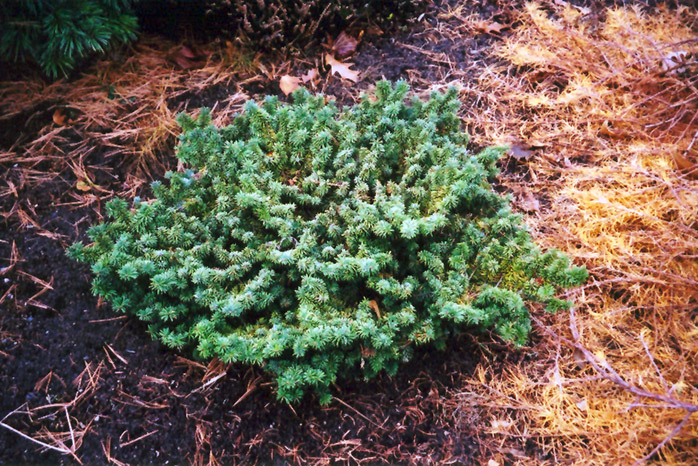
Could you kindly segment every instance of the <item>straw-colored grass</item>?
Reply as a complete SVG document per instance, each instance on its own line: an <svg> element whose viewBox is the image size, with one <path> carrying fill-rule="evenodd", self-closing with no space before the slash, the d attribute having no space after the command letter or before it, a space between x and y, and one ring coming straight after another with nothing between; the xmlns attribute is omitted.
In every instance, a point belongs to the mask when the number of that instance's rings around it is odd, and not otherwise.
<svg viewBox="0 0 698 466"><path fill-rule="evenodd" d="M573 316L563 314L550 318L537 312L540 340L532 349L536 359L500 372L482 367L458 395L453 414L462 427L477 430L483 442L483 458L504 464L567 464L590 465L631 464L648 460L664 464L693 465L698 457L698 268L698 171L696 163L698 128L696 9L643 11L638 7L609 9L604 16L595 17L571 6L532 4L520 16L521 23L496 51L506 64L483 73L477 86L465 91L471 101L478 96L488 102L483 111L475 109L465 117L481 140L514 143L531 154L527 172L504 180L515 193L531 193L545 208L531 203L530 194L516 197L527 201L521 205L536 213L529 220L540 243L563 250L592 273L588 284L571 296L578 304ZM523 451L541 454L527 458Z"/></svg>

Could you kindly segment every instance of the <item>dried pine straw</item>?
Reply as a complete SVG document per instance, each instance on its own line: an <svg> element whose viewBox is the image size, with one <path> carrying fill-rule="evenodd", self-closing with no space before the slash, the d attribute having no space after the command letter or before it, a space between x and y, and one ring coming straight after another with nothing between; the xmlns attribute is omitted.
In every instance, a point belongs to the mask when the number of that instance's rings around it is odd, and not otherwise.
<svg viewBox="0 0 698 466"><path fill-rule="evenodd" d="M178 130L174 119L188 97L217 86L239 86L241 77L247 77L247 82L262 79L249 73L256 62L242 68L240 53L227 47L210 45L208 49L197 50L198 60L182 59L180 51L182 47L158 37L144 36L123 58L116 52L92 65L82 76L69 82L64 79L49 84L40 77L19 81L0 82L0 101L3 107L0 123L14 120L26 127L36 120L47 121L34 139L28 140L20 134L17 141L10 149L0 153L0 163L19 165L19 169L28 172L39 163L48 162L53 170L41 169L42 176L34 180L24 176L19 177L32 187L56 176L69 165L78 180L77 191L103 192L95 185L83 163L88 156L96 151L107 157L115 157L129 168L129 178L124 185L135 189L153 176L152 169L162 171L165 161L170 158ZM216 123L220 124L241 108L247 97L243 92L232 93L216 106Z"/></svg>
<svg viewBox="0 0 698 466"><path fill-rule="evenodd" d="M553 464L600 465L652 462L676 465L695 464L698 457L698 233L698 116L696 10L683 7L643 12L640 7L614 8L599 19L559 1L551 5L529 4L520 16L521 23L496 52L506 65L484 71L478 84L463 91L469 101L481 104L464 117L481 142L496 140L515 144L531 154L527 174L505 180L525 210L534 211L530 226L543 246L559 248L590 270L591 278L581 290L570 295L578 304L573 315L563 313L551 318L538 311L535 359L499 372L482 366L455 397L452 414L461 429L475 430L482 441L483 460L503 464Z"/></svg>

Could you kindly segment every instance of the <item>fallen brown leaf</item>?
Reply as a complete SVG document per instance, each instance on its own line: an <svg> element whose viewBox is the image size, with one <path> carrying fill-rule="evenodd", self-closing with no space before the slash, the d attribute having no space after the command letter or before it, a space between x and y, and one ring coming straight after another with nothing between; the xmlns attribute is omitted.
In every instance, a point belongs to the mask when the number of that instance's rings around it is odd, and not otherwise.
<svg viewBox="0 0 698 466"><path fill-rule="evenodd" d="M342 31L332 45L332 50L340 57L345 57L355 52L358 44L360 41Z"/></svg>
<svg viewBox="0 0 698 466"><path fill-rule="evenodd" d="M526 149L522 146L517 144L511 144L509 148L509 152L511 156L518 160L528 160L532 157L532 152Z"/></svg>
<svg viewBox="0 0 698 466"><path fill-rule="evenodd" d="M180 68L185 70L193 68L195 68L197 63L183 56L177 55L176 54L173 58L175 62Z"/></svg>
<svg viewBox="0 0 698 466"><path fill-rule="evenodd" d="M588 409L588 403L586 399L585 399L576 403L576 406L582 411L587 411Z"/></svg>
<svg viewBox="0 0 698 466"><path fill-rule="evenodd" d="M287 96L294 91L299 87L301 82L301 78L294 77L289 75L285 75L281 77L279 84L281 91Z"/></svg>
<svg viewBox="0 0 698 466"><path fill-rule="evenodd" d="M174 50L171 54L172 60L181 68L185 70L195 68L199 68L204 64L202 59L206 55L204 54L196 52L186 45L181 45Z"/></svg>
<svg viewBox="0 0 698 466"><path fill-rule="evenodd" d="M331 74L338 74L344 79L350 80L355 83L359 81L359 72L349 68L354 64L352 63L344 63L337 60L330 54L325 54L325 63L331 67Z"/></svg>
<svg viewBox="0 0 698 466"><path fill-rule="evenodd" d="M82 180L78 180L80 181L77 181L76 187L79 191L86 192L91 190L91 188L90 184Z"/></svg>
<svg viewBox="0 0 698 466"><path fill-rule="evenodd" d="M54 123L60 126L64 126L68 124L70 121L68 115L64 109L60 108L59 108L54 111L53 115L53 119Z"/></svg>
<svg viewBox="0 0 698 466"><path fill-rule="evenodd" d="M317 68L315 68L310 70L305 74L301 77L302 82L305 83L311 82L311 84L315 84L315 82L318 76L318 72Z"/></svg>
<svg viewBox="0 0 698 466"><path fill-rule="evenodd" d="M528 211L526 212L540 211L540 202L529 192L525 192L521 197L520 206L523 210Z"/></svg>
<svg viewBox="0 0 698 466"><path fill-rule="evenodd" d="M584 354L581 350L577 349L575 349L573 354L573 358L575 362L580 369L583 369L588 363L588 362Z"/></svg>
<svg viewBox="0 0 698 466"><path fill-rule="evenodd" d="M567 1L561 0L554 0L554 3L559 6L564 7L572 6L582 13L584 15L588 15L591 13L591 9L587 7L585 7L574 5L570 5Z"/></svg>
<svg viewBox="0 0 698 466"><path fill-rule="evenodd" d="M179 48L178 52L181 56L192 59L196 59L197 57L191 49L185 45L183 45Z"/></svg>
<svg viewBox="0 0 698 466"><path fill-rule="evenodd" d="M508 26L502 24L495 21L490 22L485 20L474 21L473 25L476 30L488 34L497 33L501 33L502 30L507 28Z"/></svg>

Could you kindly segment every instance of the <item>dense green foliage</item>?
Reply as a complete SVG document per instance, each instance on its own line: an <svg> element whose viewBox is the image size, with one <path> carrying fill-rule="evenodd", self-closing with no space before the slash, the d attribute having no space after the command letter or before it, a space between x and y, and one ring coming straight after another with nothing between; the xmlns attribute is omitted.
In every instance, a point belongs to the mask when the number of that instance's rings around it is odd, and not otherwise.
<svg viewBox="0 0 698 466"><path fill-rule="evenodd" d="M407 84L380 82L374 95L365 96L359 105L342 112L324 97L298 90L290 106L270 97L260 106L251 101L230 126L217 130L204 110L196 121L181 115L182 134L177 156L193 169L169 174L169 183L153 183L153 201L135 200L131 209L124 200L113 200L106 209L110 220L89 230L90 246L77 243L70 249L71 256L92 264L94 292L109 301L115 309L132 313L149 323L152 334L172 348L193 347L197 356L262 365L277 376L279 398L290 401L299 399L308 388L317 392L324 403L331 399L327 387L339 376L360 373L369 378L383 369L394 374L400 362L410 357L415 346L430 343L442 348L450 335L463 329L492 328L506 340L524 344L531 326L525 300L544 303L552 311L569 305L553 296L561 288L580 284L587 277L584 268L570 268L569 260L557 251L541 253L524 227L520 216L511 212L508 200L490 187L503 148L489 148L476 155L469 154L456 112L459 104L455 90L435 95L426 103L415 98L406 103Z"/></svg>
<svg viewBox="0 0 698 466"><path fill-rule="evenodd" d="M397 17L405 18L416 14L426 6L426 0L195 0L140 0L137 6L145 29L167 32L177 30L179 24L188 24L191 18L198 22L192 32L211 38L222 38L237 41L256 50L270 50L286 47L290 45L303 46L316 37L324 41L326 33L335 38L349 24L390 23Z"/></svg>
<svg viewBox="0 0 698 466"><path fill-rule="evenodd" d="M110 44L129 41L135 38L137 21L130 8L131 0L3 0L0 4L0 59L18 62L31 61L38 63L46 74L53 78L67 74L85 57L96 52L104 52Z"/></svg>

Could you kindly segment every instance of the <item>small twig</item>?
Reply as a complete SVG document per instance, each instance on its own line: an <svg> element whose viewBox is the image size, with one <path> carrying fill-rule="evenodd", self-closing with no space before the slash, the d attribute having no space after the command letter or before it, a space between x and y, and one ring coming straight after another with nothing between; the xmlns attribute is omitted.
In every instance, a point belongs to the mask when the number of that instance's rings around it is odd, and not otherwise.
<svg viewBox="0 0 698 466"><path fill-rule="evenodd" d="M129 364L128 360L127 360L112 348L111 345L107 344L106 343L106 347L122 362L127 365Z"/></svg>
<svg viewBox="0 0 698 466"><path fill-rule="evenodd" d="M571 308L570 313L570 328L574 341L568 339L556 333L544 325L535 315L531 317L545 332L581 352L593 368L604 378L616 384L626 391L635 395L636 397L650 399L658 402L658 404L638 404L634 403L629 407L642 406L655 409L662 408L686 410L686 414L682 420L663 441L658 444L649 454L634 463L634 466L641 464L650 458L680 432L681 428L686 424L693 413L698 412L698 405L693 404L682 401L670 395L671 391L656 365L644 341L642 341L650 360L657 371L666 391L665 394L651 392L636 386L626 381L608 362L597 357L590 351L579 343L579 331L576 320L575 308Z"/></svg>
<svg viewBox="0 0 698 466"><path fill-rule="evenodd" d="M28 440L48 449L54 450L59 452L63 454L69 454L75 456L73 452L66 448L60 448L43 442L35 439L28 435L8 425L3 422L0 422L0 426L4 427L9 430L15 433ZM82 464L79 459L77 460Z"/></svg>
<svg viewBox="0 0 698 466"><path fill-rule="evenodd" d="M693 413L688 411L682 420L663 441L658 444L653 450L644 457L636 461L632 466L638 466L648 460L677 435L688 421Z"/></svg>
<svg viewBox="0 0 698 466"><path fill-rule="evenodd" d="M356 409L340 399L336 397L332 398L337 401L344 406L352 410L361 417L368 421L368 422L381 429L383 429L383 426L376 423Z"/></svg>
<svg viewBox="0 0 698 466"><path fill-rule="evenodd" d="M650 353L649 349L645 341L644 337L642 333L640 333L640 340L647 355L661 382L664 389L666 393L670 393L670 390L666 381L658 367L654 359Z"/></svg>
<svg viewBox="0 0 698 466"><path fill-rule="evenodd" d="M595 370L608 380L615 383L627 391L637 396L650 399L670 405L677 409L681 409L692 412L698 412L698 405L687 403L670 396L652 392L635 386L628 382L606 361L598 358L586 348L580 344L576 342L557 334L548 328L537 318L532 316L532 319L546 332L556 338L580 351ZM578 341L579 335L576 323L575 311L571 308L570 313L570 326L574 338Z"/></svg>
<svg viewBox="0 0 698 466"><path fill-rule="evenodd" d="M88 323L100 323L109 322L113 321L120 320L127 318L129 316L124 315L116 317L103 319L93 320L89 320Z"/></svg>
<svg viewBox="0 0 698 466"><path fill-rule="evenodd" d="M106 441L101 442L102 449L105 455L107 462L115 464L117 466L128 466L127 464L122 462L111 456L111 437L107 437Z"/></svg>
<svg viewBox="0 0 698 466"><path fill-rule="evenodd" d="M199 388L192 391L191 394L206 390L209 387L227 374L227 370L225 371L224 371L218 375L212 378L206 382L200 387Z"/></svg>
<svg viewBox="0 0 698 466"><path fill-rule="evenodd" d="M156 430L152 431L141 436L135 439L120 444L120 448L122 448L130 445L146 438L153 435L158 432L157 428Z"/></svg>
<svg viewBox="0 0 698 466"><path fill-rule="evenodd" d="M73 442L73 449L71 450L61 442L57 442L61 447L49 444L36 439L4 423L7 418L16 413L27 404L22 405L6 415L0 422L0 426L1 426L19 435L24 438L45 448L59 452L63 454L70 455L80 464L84 464L76 454L76 449L75 442ZM71 435L73 434L71 425L69 420L69 427L71 431Z"/></svg>

